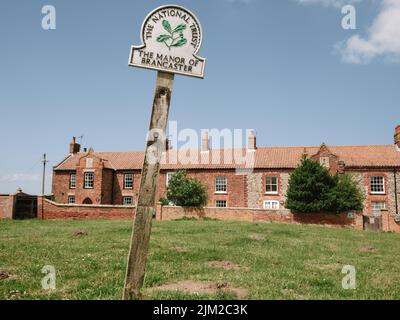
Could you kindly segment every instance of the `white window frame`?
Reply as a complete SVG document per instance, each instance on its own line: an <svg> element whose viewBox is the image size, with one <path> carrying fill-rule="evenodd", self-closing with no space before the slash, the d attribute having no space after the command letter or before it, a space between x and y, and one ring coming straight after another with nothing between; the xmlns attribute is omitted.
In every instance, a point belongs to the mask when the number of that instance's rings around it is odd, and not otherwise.
<svg viewBox="0 0 400 320"><path fill-rule="evenodd" d="M214 181L215 189L215 193L218 194L227 194L228 187L228 183L227 178L226 176L217 176ZM226 189L224 190L219 190L221 189Z"/></svg>
<svg viewBox="0 0 400 320"><path fill-rule="evenodd" d="M228 203L227 200L216 200L215 203L215 207L218 208L226 208L228 207ZM218 203L221 202L225 202L225 206L219 206Z"/></svg>
<svg viewBox="0 0 400 320"><path fill-rule="evenodd" d="M320 165L325 168L329 169L330 167L330 158L328 157L320 157Z"/></svg>
<svg viewBox="0 0 400 320"><path fill-rule="evenodd" d="M73 195L69 195L68 198L67 202L69 203L67 204L75 204L76 202L75 196ZM73 202L72 200L73 198Z"/></svg>
<svg viewBox="0 0 400 320"><path fill-rule="evenodd" d="M280 202L276 200L264 200L264 204L263 202L264 209L269 210L279 210L280 208ZM270 207L268 207L267 203L270 203ZM274 205L276 205L275 209L274 206Z"/></svg>
<svg viewBox="0 0 400 320"><path fill-rule="evenodd" d="M279 192L279 180L278 176L266 176L265 179L265 194L278 194ZM267 191L267 179L272 179L275 178L276 180L276 191ZM272 186L275 184L269 184Z"/></svg>
<svg viewBox="0 0 400 320"><path fill-rule="evenodd" d="M371 201L371 214L375 217L381 216L381 211L382 209L386 209L386 201ZM383 203L383 206L379 206L378 204L382 205Z"/></svg>
<svg viewBox="0 0 400 320"><path fill-rule="evenodd" d="M72 189L76 189L76 173L70 173L69 188Z"/></svg>
<svg viewBox="0 0 400 320"><path fill-rule="evenodd" d="M134 187L134 175L135 174L127 172L129 173L124 173L123 183L124 189L128 190L132 190ZM131 186L127 186L127 182L128 182L132 185ZM127 181L128 179L126 178L131 177L129 180L129 181Z"/></svg>
<svg viewBox="0 0 400 320"><path fill-rule="evenodd" d="M133 197L131 196L123 196L122 199L122 205L127 206L132 206L133 204ZM126 203L127 198L128 199L130 199L130 203Z"/></svg>
<svg viewBox="0 0 400 320"><path fill-rule="evenodd" d="M94 189L94 172L84 172L84 189ZM88 176L91 175L92 178L90 180L86 177ZM90 181L92 186L89 186Z"/></svg>
<svg viewBox="0 0 400 320"><path fill-rule="evenodd" d="M166 187L170 186L169 185L169 183L172 177L176 172L172 171L173 172L167 172L166 175Z"/></svg>
<svg viewBox="0 0 400 320"><path fill-rule="evenodd" d="M386 193L385 186L385 177L383 176L370 176L369 183L370 193L373 194L384 194ZM373 183L373 179L382 179L382 183L383 191L373 191ZM379 184L375 182L374 185L378 186Z"/></svg>

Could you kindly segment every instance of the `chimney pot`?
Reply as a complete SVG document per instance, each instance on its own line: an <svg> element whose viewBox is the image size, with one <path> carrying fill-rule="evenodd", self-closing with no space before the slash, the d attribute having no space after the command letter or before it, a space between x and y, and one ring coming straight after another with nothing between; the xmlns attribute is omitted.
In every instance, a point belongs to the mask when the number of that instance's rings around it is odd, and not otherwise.
<svg viewBox="0 0 400 320"><path fill-rule="evenodd" d="M73 137L71 142L69 146L70 148L69 147L70 151L70 154L75 154L80 152L80 144L76 143L76 137Z"/></svg>
<svg viewBox="0 0 400 320"><path fill-rule="evenodd" d="M203 133L202 140L202 146L201 151L204 152L208 152L210 150L209 143L209 136L207 131Z"/></svg>
<svg viewBox="0 0 400 320"><path fill-rule="evenodd" d="M253 131L252 130L248 138L248 150L256 150L257 148L256 137L256 133Z"/></svg>
<svg viewBox="0 0 400 320"><path fill-rule="evenodd" d="M166 138L165 143L165 151L168 151L172 149L172 144L170 139L168 138Z"/></svg>

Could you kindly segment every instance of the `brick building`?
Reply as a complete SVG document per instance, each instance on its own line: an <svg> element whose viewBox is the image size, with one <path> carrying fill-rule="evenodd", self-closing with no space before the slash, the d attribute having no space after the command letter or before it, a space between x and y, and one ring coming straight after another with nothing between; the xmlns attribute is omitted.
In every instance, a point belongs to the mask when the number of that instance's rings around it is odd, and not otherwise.
<svg viewBox="0 0 400 320"><path fill-rule="evenodd" d="M400 126L396 126L395 143L391 145L344 146L330 146L326 145L307 147L257 147L254 133L249 136L247 148L217 150L210 148L208 136L203 137L201 150L165 150L163 155L156 200L164 195L170 178L176 170L186 169L189 175L198 178L208 189L210 207L254 208L281 209L285 207L286 193L290 174L298 165L304 151L312 158L328 168L332 174L348 172L353 175L366 196L364 214L370 215L381 211L384 207L391 214L399 213L400 172ZM141 169L144 158L143 152L94 152L93 148L82 153L74 138L70 145L70 154L60 163L54 167L52 189L55 202L67 204L89 204L134 205L137 200Z"/></svg>

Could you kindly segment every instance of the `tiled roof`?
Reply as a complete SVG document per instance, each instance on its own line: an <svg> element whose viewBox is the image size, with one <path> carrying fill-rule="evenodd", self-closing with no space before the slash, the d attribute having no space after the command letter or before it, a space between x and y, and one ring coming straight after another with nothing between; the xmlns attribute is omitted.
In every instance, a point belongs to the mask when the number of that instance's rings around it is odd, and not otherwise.
<svg viewBox="0 0 400 320"><path fill-rule="evenodd" d="M255 151L251 151L247 152L246 149L230 149L212 150L208 153L200 152L196 150L179 150L178 153L173 150L163 154L161 169L171 170L174 169L230 169L250 167L270 169L279 168L289 168L287 169L296 168L302 155L305 150L309 156L316 154L320 148L318 145L311 147L260 147ZM328 149L340 159L345 162L346 167L400 167L400 152L395 145L372 145L370 146L328 146ZM102 158L105 162L105 167L117 170L140 170L142 166L144 158L144 152L94 152L93 155ZM56 170L74 170L80 158L87 153L79 153L77 154L68 156L58 165L53 168ZM254 162L254 166L250 165Z"/></svg>

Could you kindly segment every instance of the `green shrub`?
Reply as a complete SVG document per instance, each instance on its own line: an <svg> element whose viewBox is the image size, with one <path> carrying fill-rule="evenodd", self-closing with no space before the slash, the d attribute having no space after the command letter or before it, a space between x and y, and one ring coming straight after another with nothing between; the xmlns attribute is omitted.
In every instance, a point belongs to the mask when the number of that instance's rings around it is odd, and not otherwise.
<svg viewBox="0 0 400 320"><path fill-rule="evenodd" d="M208 197L206 188L200 183L197 179L188 177L185 171L181 170L176 172L172 177L169 182L165 199L162 201L166 203L171 203L177 206L188 207L202 207L206 205L208 201Z"/></svg>
<svg viewBox="0 0 400 320"><path fill-rule="evenodd" d="M290 176L287 197L286 208L293 210L295 212L313 213L324 212L332 212L337 213L352 210L361 210L363 207L363 196L354 180L349 174L331 176L328 170L317 162L310 159L304 154L299 165Z"/></svg>
<svg viewBox="0 0 400 320"><path fill-rule="evenodd" d="M336 177L336 183L335 187L330 190L328 197L328 202L327 206L329 211L338 213L352 210L361 211L363 208L364 195L361 192L351 175L347 174L344 174Z"/></svg>

